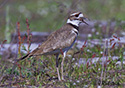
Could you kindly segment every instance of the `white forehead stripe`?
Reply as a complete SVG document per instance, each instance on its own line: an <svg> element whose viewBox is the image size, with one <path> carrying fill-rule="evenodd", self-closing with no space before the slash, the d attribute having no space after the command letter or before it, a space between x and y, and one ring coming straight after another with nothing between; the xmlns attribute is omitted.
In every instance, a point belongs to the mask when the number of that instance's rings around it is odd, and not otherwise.
<svg viewBox="0 0 125 88"><path fill-rule="evenodd" d="M84 17L84 16L81 12L78 17ZM69 16L73 16L79 13L77 12L78 13L74 13Z"/></svg>
<svg viewBox="0 0 125 88"><path fill-rule="evenodd" d="M83 14L79 14L78 18L79 17L84 17L84 15Z"/></svg>
<svg viewBox="0 0 125 88"><path fill-rule="evenodd" d="M80 12L77 12L72 14L70 15L73 16L79 13Z"/></svg>

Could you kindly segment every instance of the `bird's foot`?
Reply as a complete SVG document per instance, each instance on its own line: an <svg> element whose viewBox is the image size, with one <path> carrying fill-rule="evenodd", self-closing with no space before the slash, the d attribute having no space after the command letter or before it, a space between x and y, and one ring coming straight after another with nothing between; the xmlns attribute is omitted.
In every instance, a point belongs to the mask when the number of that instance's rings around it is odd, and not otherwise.
<svg viewBox="0 0 125 88"><path fill-rule="evenodd" d="M60 80L62 79L58 78L59 81L62 81Z"/></svg>
<svg viewBox="0 0 125 88"><path fill-rule="evenodd" d="M64 77L62 77L62 80L65 81Z"/></svg>

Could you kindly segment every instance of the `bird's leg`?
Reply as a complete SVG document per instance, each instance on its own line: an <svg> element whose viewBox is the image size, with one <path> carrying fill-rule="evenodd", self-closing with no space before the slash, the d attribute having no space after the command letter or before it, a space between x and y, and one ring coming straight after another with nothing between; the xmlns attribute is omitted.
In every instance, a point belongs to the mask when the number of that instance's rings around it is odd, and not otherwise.
<svg viewBox="0 0 125 88"><path fill-rule="evenodd" d="M61 81L59 70L58 65L58 58L59 54L57 55L56 56L56 66L58 77L59 81Z"/></svg>
<svg viewBox="0 0 125 88"><path fill-rule="evenodd" d="M62 80L66 80L64 79L63 70L64 60L66 56L66 52L63 53L63 58L61 64L61 70Z"/></svg>

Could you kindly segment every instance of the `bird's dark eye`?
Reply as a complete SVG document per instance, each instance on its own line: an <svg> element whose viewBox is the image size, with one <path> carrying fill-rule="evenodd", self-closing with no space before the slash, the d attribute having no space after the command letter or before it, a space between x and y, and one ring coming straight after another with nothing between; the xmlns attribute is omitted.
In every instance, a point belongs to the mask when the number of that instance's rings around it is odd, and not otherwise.
<svg viewBox="0 0 125 88"><path fill-rule="evenodd" d="M78 17L80 15L78 14L74 16Z"/></svg>

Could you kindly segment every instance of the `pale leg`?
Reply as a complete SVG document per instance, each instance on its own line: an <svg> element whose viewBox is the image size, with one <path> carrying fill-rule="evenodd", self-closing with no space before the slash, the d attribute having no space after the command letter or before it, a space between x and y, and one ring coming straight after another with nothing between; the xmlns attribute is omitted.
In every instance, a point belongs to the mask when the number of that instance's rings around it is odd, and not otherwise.
<svg viewBox="0 0 125 88"><path fill-rule="evenodd" d="M58 67L56 67L58 76L58 80L61 81L61 80Z"/></svg>
<svg viewBox="0 0 125 88"><path fill-rule="evenodd" d="M56 55L56 67L58 76L58 80L61 81L59 70L58 65L58 56L60 55Z"/></svg>
<svg viewBox="0 0 125 88"><path fill-rule="evenodd" d="M61 70L62 80L66 80L64 78L63 72L63 68L64 62L66 56L66 52L63 53L63 58L61 64Z"/></svg>

